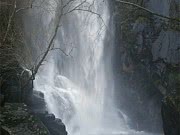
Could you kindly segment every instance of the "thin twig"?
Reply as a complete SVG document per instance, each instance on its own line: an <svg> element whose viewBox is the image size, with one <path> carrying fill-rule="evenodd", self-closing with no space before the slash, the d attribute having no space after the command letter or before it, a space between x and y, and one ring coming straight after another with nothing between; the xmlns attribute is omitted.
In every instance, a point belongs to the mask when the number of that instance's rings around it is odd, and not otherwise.
<svg viewBox="0 0 180 135"><path fill-rule="evenodd" d="M121 2L119 3L124 4L136 7L145 11L153 15L163 18L170 20L174 20L175 21L180 22L180 19L176 18L174 18L160 14L159 14L148 9L134 3L129 2L121 0L116 0L116 2Z"/></svg>
<svg viewBox="0 0 180 135"><path fill-rule="evenodd" d="M57 16L57 22L54 23L56 23L55 26L55 30L51 38L47 48L43 55L41 59L36 66L35 64L34 67L32 70L32 74L25 85L21 88L24 89L25 87L30 81L35 79L35 75L36 75L43 62L44 62L52 47L57 34L59 28L59 24L63 15L62 12Z"/></svg>
<svg viewBox="0 0 180 135"><path fill-rule="evenodd" d="M4 38L3 37L3 41L4 43L6 39L11 26L11 23L15 15L16 7L16 0L15 0L14 4L14 8L12 13L9 19L6 32Z"/></svg>

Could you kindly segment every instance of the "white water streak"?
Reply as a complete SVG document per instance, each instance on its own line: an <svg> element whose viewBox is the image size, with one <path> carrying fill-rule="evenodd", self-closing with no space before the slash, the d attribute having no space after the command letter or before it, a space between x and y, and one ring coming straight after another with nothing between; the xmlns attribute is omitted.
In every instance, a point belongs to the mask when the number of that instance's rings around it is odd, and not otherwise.
<svg viewBox="0 0 180 135"><path fill-rule="evenodd" d="M103 19L103 21L96 15L89 12L79 11L75 11L63 17L62 24L55 42L55 46L61 48L67 53L71 51L71 57L68 57L58 52L53 52L48 58L48 62L42 68L35 81L35 89L44 92L48 109L58 117L62 119L65 124L70 135L111 135L115 134L120 135L130 134L133 135L134 133L128 129L123 120L119 118L118 113L114 106L112 93L113 89L113 79L106 74L112 74L112 72L104 62L104 44L106 32L107 32L104 23L108 26L109 18L109 13L106 1L102 0L92 1L94 0L88 0L91 10L100 14ZM71 6L75 6L79 1L76 0Z"/></svg>

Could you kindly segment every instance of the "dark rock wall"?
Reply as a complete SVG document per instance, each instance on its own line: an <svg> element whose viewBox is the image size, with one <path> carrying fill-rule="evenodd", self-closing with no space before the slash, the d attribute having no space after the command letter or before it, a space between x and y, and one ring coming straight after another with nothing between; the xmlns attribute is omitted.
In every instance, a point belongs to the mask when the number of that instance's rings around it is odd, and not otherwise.
<svg viewBox="0 0 180 135"><path fill-rule="evenodd" d="M31 71L27 69L32 69L32 66L34 66L33 60L38 58L36 52L38 50L35 45L37 45L36 41L33 42L32 35L28 35L25 31L31 29L37 29L39 33L33 35L40 35L41 38L44 37L45 32L40 32L42 29L38 26L43 24L38 22L39 25L37 26L37 22L38 21L34 20L35 24L30 25L32 18L37 18L41 18L43 13L41 14L35 14L37 9L25 10L21 12L16 13L12 18L11 26L6 39L6 42L2 41L6 30L6 26L8 26L9 18L8 18L12 13L14 6L11 6L15 0L6 1L4 0L0 0L3 4L1 6L0 11L0 26L1 30L0 35L0 134L9 134L8 130L4 129L4 125L11 128L14 132L10 133L10 134L19 135L23 134L31 135L40 134L63 135L67 135L65 126L60 119L55 118L54 114L49 114L46 110L46 105L43 93L39 92L33 90L33 79L35 79L31 77ZM29 6L29 0L20 0L16 2L16 9L27 7ZM33 117L37 116L38 122L30 121L29 120L29 114ZM35 125L38 123L44 128L40 129ZM24 103L29 107L23 108ZM43 129L44 130L49 133L44 133ZM44 39L38 39L39 40L44 41ZM15 124L12 127L12 122ZM19 33L22 33L21 37ZM35 48L32 48L34 44ZM36 114L42 114L40 116ZM48 116L54 116L53 118ZM26 22L26 27L24 26ZM33 133L33 128L35 129ZM5 2L5 6L3 5ZM32 17L32 13L34 13ZM38 19L36 20L42 20Z"/></svg>
<svg viewBox="0 0 180 135"><path fill-rule="evenodd" d="M116 101L119 107L129 116L131 127L140 130L145 130L155 132L162 132L161 108L162 100L169 94L175 91L176 95L178 90L177 87L180 77L180 33L180 23L176 21L166 19L155 16L145 11L141 10L136 7L124 4L114 0L115 1L110 1L110 7L115 29L115 36L114 65L113 69L116 83L115 85L116 91ZM125 0L139 5L159 14L167 16L179 18L180 14L180 1L178 0L130 0Z"/></svg>
<svg viewBox="0 0 180 135"><path fill-rule="evenodd" d="M28 108L25 104L19 103L6 103L4 107L2 108L0 108L1 109L0 114L0 135L2 134L3 135L51 135L47 129L38 118L33 115L29 112Z"/></svg>
<svg viewBox="0 0 180 135"><path fill-rule="evenodd" d="M163 99L162 107L161 112L162 110L163 127L165 135L179 135L180 133L180 127L179 129L180 125L180 95L179 97L177 93L172 93L167 96L166 96L164 100ZM180 89L179 90L180 92Z"/></svg>

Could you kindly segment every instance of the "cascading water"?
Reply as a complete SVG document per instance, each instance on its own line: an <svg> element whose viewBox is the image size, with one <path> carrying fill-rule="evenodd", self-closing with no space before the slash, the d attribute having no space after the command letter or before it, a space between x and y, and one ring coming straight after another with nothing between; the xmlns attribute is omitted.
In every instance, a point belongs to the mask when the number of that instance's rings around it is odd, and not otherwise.
<svg viewBox="0 0 180 135"><path fill-rule="evenodd" d="M99 14L86 11L75 11L62 17L61 26L58 32L55 43L55 47L62 49L66 54L55 51L51 52L47 60L48 62L42 67L35 80L35 89L43 92L45 96L45 100L49 111L53 113L58 117L62 119L67 128L69 135L111 135L115 134L122 135L128 134L132 135L136 133L127 128L124 120L120 118L113 102L113 80L111 77L112 72L110 66L105 61L104 56L107 55L111 56L112 52L107 52L110 54L104 54L104 45L109 19L109 13L106 1L102 0L88 0L88 9ZM72 2L70 6L76 6L80 1ZM138 133L136 134L146 134L144 133ZM102 15L100 18L98 14Z"/></svg>

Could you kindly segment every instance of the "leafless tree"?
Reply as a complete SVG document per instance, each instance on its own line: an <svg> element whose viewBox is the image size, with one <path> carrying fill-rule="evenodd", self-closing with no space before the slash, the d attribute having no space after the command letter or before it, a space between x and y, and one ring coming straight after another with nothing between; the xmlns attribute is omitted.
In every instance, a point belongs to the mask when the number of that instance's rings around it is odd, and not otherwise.
<svg viewBox="0 0 180 135"><path fill-rule="evenodd" d="M24 57L17 53L15 48L18 47L14 45L14 40L17 39L16 36L19 36L13 27L16 27L14 21L15 15L19 13L20 12L27 10L32 10L35 8L43 8L46 10L52 11L52 10L56 12L55 21L53 24L54 31L50 37L46 50L38 56L37 60L33 66L33 67L28 70L31 70L32 74L29 80L31 80L35 78L35 76L39 69L42 64L45 60L50 51L55 50L59 50L67 56L71 53L72 49L69 53L66 53L63 49L59 48L55 48L53 47L54 41L57 35L57 32L60 27L59 25L62 18L64 16L73 12L79 11L83 12L87 12L94 15L98 16L102 21L104 24L103 19L100 14L93 11L91 7L92 7L95 1L95 0L91 3L90 3L86 0L78 2L78 0L71 0L67 1L61 0L54 0L54 3L59 6L58 8L54 9L53 8L55 7L50 8L46 8L42 6L41 7L42 3L46 2L46 0L41 0L40 4L38 5L37 6L36 0L29 0L26 5L22 7L18 7L17 5L17 1L16 0L12 0L9 2L1 0L0 5L2 10L6 9L5 11L9 13L6 17L6 15L2 16L1 14L1 19L5 19L4 20L0 22L4 22L1 26L2 31L1 29L0 46L1 51L0 49L1 55L0 53L1 64L0 68L1 70L9 68L15 70L16 68L12 66L13 64L11 63L16 63L19 59L24 60L20 57ZM120 0L116 0L117 2L130 6L132 6L145 11L153 15L163 18L180 22L180 20L176 18L173 18L159 14L156 13L137 4L125 1ZM78 3L76 4L73 3ZM76 5L74 6L71 5Z"/></svg>
<svg viewBox="0 0 180 135"><path fill-rule="evenodd" d="M19 62L21 65L21 62L25 63L27 63L22 61L25 59L23 53L20 53L20 49L21 47L17 45L19 44L23 45L24 44L23 39L23 35L20 30L17 29L16 20L16 15L17 15L22 12L26 12L28 10L33 10L38 8L42 8L42 9L50 12L54 12L55 14L53 21L54 21L50 27L52 28L52 32L48 41L47 42L47 47L36 59L32 67L28 67L28 70L32 72L31 73L30 77L28 78L26 82L20 82L22 85L22 89L26 88L25 87L30 81L35 79L35 76L39 70L39 69L43 63L46 59L50 51L57 50L61 51L64 55L69 56L71 56L71 52L73 51L74 47L68 52L66 52L62 49L60 48L54 47L54 42L57 35L58 30L61 26L60 27L60 23L63 17L76 11L87 12L94 15L98 16L101 21L105 24L101 15L92 10L92 5L93 7L94 1L90 3L86 0L83 1L73 0L66 1L62 0L54 0L52 7L50 6L46 8L46 7L42 6L42 4L47 0L41 0L40 4L36 4L36 0L29 0L26 5L22 5L24 6L19 8L16 0L6 1L1 0L0 4L1 8L1 15L0 19L2 23L1 24L0 47L0 65L1 81L0 85L3 85L3 81L7 79L11 74L15 74L17 75L19 80L21 81L21 77L23 77L24 70L20 70L19 67ZM5 74L6 77L2 76ZM56 5L56 7L53 6ZM46 38L45 36L44 39Z"/></svg>

